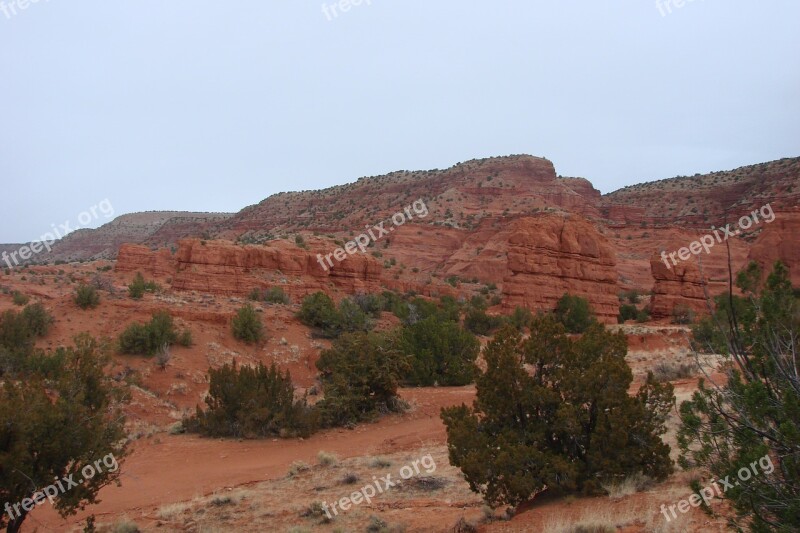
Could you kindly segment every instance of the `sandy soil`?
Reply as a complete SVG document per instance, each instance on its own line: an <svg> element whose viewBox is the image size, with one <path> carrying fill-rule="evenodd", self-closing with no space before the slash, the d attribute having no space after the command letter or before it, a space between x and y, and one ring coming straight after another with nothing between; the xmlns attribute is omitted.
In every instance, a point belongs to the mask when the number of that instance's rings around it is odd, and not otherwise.
<svg viewBox="0 0 800 533"><path fill-rule="evenodd" d="M191 329L195 344L189 348L175 347L168 369L161 371L151 359L114 355L113 374L129 376L135 383L127 410L132 453L122 463L122 487L110 486L100 492L100 503L64 520L46 505L32 513L22 529L26 532L82 531L87 515L95 515L101 531L122 531L124 522L133 522L143 531L362 531L384 523L388 531L452 531L460 519L482 531L571 531L576 524L605 525L621 531L722 531L723 522L694 509L678 521L666 522L659 508L689 496L688 482L696 473L678 472L664 483L635 488L623 487L607 498L539 499L509 518L503 509L489 510L469 488L459 470L448 465L444 428L439 417L440 408L473 401L475 387L403 389L401 394L411 405L409 412L353 428L325 431L306 439L246 441L209 439L170 433L172 426L199 404L208 388L206 370L230 361L276 363L289 371L302 392L314 385L315 361L327 343L314 337L292 317L298 306L260 305L270 338L258 348L241 344L230 336L229 318L244 300L186 292L149 295L135 303L123 291L128 278L96 269L110 263L95 263L33 268L0 277L0 287L21 291L44 304L57 319L52 332L38 344L45 349L67 344L74 334L85 330L98 337L115 338L130 322L147 320L154 309L169 309L179 327ZM659 362L691 362L686 328L662 324L620 326L629 338L629 361L636 376L632 391ZM404 484L340 514L327 524L313 508L314 502L333 502L390 473L397 479L401 468L429 454L436 463L435 471L416 474ZM116 294L101 293L104 300L96 310L80 311L70 299L77 283L97 275L107 278L116 287ZM677 400L686 400L697 385L696 377L675 381ZM0 294L0 312L14 307L9 294ZM673 446L676 421L673 416L666 440ZM298 468L297 461L309 464L309 469ZM334 461L325 460L327 453L338 457Z"/></svg>

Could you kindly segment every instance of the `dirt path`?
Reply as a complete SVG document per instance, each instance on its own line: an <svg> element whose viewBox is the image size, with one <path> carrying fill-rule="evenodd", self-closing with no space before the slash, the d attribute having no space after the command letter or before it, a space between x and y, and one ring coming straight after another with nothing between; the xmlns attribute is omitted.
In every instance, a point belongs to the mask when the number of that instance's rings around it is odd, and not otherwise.
<svg viewBox="0 0 800 533"><path fill-rule="evenodd" d="M313 464L319 451L333 452L343 458L374 455L418 448L424 445L445 443L445 431L439 416L440 407L472 402L475 387L447 388L403 389L400 394L413 405L412 411L401 416L389 416L374 424L361 425L352 430L339 429L321 432L308 439L249 441L213 440L183 435L174 436L164 434L138 441L122 467L122 487L108 486L99 493L102 502L64 521L46 504L32 513L26 521L24 531L62 531L83 521L92 513L102 522L104 515L130 514L132 518L142 513L169 503L184 501L222 489L278 478L285 476L292 462L300 460Z"/></svg>

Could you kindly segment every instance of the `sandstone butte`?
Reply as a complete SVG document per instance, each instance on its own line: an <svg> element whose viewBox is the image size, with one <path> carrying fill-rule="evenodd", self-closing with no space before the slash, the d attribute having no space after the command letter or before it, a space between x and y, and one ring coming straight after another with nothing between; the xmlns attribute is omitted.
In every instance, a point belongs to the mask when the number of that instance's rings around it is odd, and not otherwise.
<svg viewBox="0 0 800 533"><path fill-rule="evenodd" d="M243 296L254 288L281 285L293 297L320 290L340 295L389 289L439 296L446 294L469 297L486 284L495 284L502 301L491 312L510 312L517 306L548 311L565 291L587 297L602 322L616 322L619 292L634 288L653 295L648 305L655 318L669 317L676 306L687 306L701 313L706 311L705 295L725 291L728 247L721 244L708 253L668 269L660 259L659 252L677 250L717 227L770 202L777 216L771 224L762 223L729 243L734 271L753 259L767 268L779 258L790 266L794 283L800 283L800 157L726 171L639 184L603 196L584 178L559 177L548 159L521 155L469 161L444 170L395 172L324 190L276 194L235 214L126 215L96 230L85 230L56 244L51 258L88 259L117 254L116 269L121 272L141 271L169 283L173 289ZM413 219L373 245L366 254L357 253L327 271L318 264L317 254L328 254L365 228L386 219L421 198L430 213ZM103 253L98 255L92 243L103 243Z"/></svg>

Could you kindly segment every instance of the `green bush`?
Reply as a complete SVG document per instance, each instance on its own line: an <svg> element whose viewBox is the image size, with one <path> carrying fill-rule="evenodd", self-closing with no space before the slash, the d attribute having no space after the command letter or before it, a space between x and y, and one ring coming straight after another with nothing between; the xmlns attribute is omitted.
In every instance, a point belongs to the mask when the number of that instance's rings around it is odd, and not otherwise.
<svg viewBox="0 0 800 533"><path fill-rule="evenodd" d="M232 320L232 330L234 338L250 343L256 343L262 341L264 334L264 328L260 317L258 313L252 305L248 304L238 310L236 315Z"/></svg>
<svg viewBox="0 0 800 533"><path fill-rule="evenodd" d="M302 301L301 308L297 315L301 322L306 325L321 330L328 330L338 327L338 315L335 304L329 296L322 292L318 292L307 296Z"/></svg>
<svg viewBox="0 0 800 533"><path fill-rule="evenodd" d="M25 306L29 302L30 298L26 295L18 291L14 291L12 296L12 300L15 305L20 306Z"/></svg>
<svg viewBox="0 0 800 533"><path fill-rule="evenodd" d="M373 418L381 413L400 410L403 406L397 395L397 390L401 379L409 370L409 364L399 351L392 347L394 342L383 335L362 332L343 335L334 341L331 348L323 352L316 364L321 373L320 377L325 398L317 403L323 423L327 426L344 426Z"/></svg>
<svg viewBox="0 0 800 533"><path fill-rule="evenodd" d="M160 291L160 286L152 281L146 281L140 272L137 272L132 283L128 285L129 296L134 299L141 299L145 292L155 293Z"/></svg>
<svg viewBox="0 0 800 533"><path fill-rule="evenodd" d="M74 300L77 306L84 310L97 307L100 301L100 297L94 286L82 284L76 290Z"/></svg>
<svg viewBox="0 0 800 533"><path fill-rule="evenodd" d="M177 341L178 344L184 347L191 347L193 344L193 338L191 330L185 329L178 338Z"/></svg>
<svg viewBox="0 0 800 533"><path fill-rule="evenodd" d="M568 332L573 333L583 333L589 326L595 322L591 308L587 299L566 293L559 299L554 313L556 318L565 326Z"/></svg>
<svg viewBox="0 0 800 533"><path fill-rule="evenodd" d="M325 338L336 338L344 333L363 332L371 330L375 325L363 310L352 300L348 298L343 299L337 308L332 299L322 292L318 292L304 298L298 317L303 324L317 329L319 334Z"/></svg>
<svg viewBox="0 0 800 533"><path fill-rule="evenodd" d="M386 302L383 296L378 294L358 294L353 297L353 301L360 307L363 312L375 318L380 318L386 304Z"/></svg>
<svg viewBox="0 0 800 533"><path fill-rule="evenodd" d="M465 316L464 323L465 328L475 334L484 336L488 335L502 325L504 321L502 317L487 315L484 310L472 308Z"/></svg>
<svg viewBox="0 0 800 533"><path fill-rule="evenodd" d="M635 305L629 304L624 304L619 307L618 323L623 324L628 320L632 320L637 318L638 310Z"/></svg>
<svg viewBox="0 0 800 533"><path fill-rule="evenodd" d="M177 338L172 317L165 311L158 311L153 314L149 323L144 324L138 323L131 324L120 336L119 343L121 352L127 354L145 355L152 356L165 345L171 345L175 343Z"/></svg>
<svg viewBox="0 0 800 533"><path fill-rule="evenodd" d="M626 361L627 341L623 333L609 333L601 324L591 324L579 339L570 339L563 325L548 315L533 319L529 340L511 327L503 329L485 348L486 371L477 378L477 396L473 409L464 405L442 409L442 416L446 428L450 463L460 468L473 491L480 492L488 504L516 506L546 489L555 493L603 494L602 484L621 480L638 473L663 481L671 471L670 449L662 440L666 419L674 403L673 387L668 384L657 384L650 374L635 396L627 394L634 377Z"/></svg>
<svg viewBox="0 0 800 533"><path fill-rule="evenodd" d="M650 319L650 313L648 309L647 308L643 308L637 312L636 319L637 323L644 323L649 321Z"/></svg>
<svg viewBox="0 0 800 533"><path fill-rule="evenodd" d="M20 315L31 335L41 337L45 336L48 332L50 327L54 321L53 316L49 314L41 303L37 303L26 306L23 310Z"/></svg>
<svg viewBox="0 0 800 533"><path fill-rule="evenodd" d="M434 315L399 330L397 346L401 353L410 357L411 370L404 382L410 385L423 386L441 385L446 386L459 386L468 384L473 382L476 370L475 363L480 350L480 343L474 335L463 329L455 322L442 319L440 315Z"/></svg>
<svg viewBox="0 0 800 533"><path fill-rule="evenodd" d="M194 416L184 421L184 427L189 431L211 437L225 437L250 438L276 436L285 437L307 437L315 431L317 426L317 413L308 406L305 399L295 400L294 387L289 372L282 374L274 363L268 368L261 363L254 367L245 366L238 368L235 363L216 369L209 369L210 388L206 400L207 410L202 410L198 406Z"/></svg>
<svg viewBox="0 0 800 533"><path fill-rule="evenodd" d="M273 286L266 290L264 294L264 300L269 303L279 304L283 304L285 305L291 303L290 298L286 295L282 287L277 286Z"/></svg>
<svg viewBox="0 0 800 533"><path fill-rule="evenodd" d="M517 306L512 314L509 318L509 323L516 329L521 332L528 327L533 319L533 314L529 309Z"/></svg>

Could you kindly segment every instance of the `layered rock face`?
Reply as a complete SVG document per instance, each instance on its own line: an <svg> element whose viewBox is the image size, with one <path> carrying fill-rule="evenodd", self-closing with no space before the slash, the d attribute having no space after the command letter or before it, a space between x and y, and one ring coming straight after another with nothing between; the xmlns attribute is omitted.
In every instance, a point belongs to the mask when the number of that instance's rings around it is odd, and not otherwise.
<svg viewBox="0 0 800 533"><path fill-rule="evenodd" d="M650 261L652 274L655 281L653 288L650 311L652 318L658 319L672 317L675 307L687 307L699 315L708 314L708 305L706 295L706 291L712 296L724 290L726 284L718 282L710 282L704 279L697 264L694 260L679 263L668 268L659 254L654 254Z"/></svg>
<svg viewBox="0 0 800 533"><path fill-rule="evenodd" d="M777 211L774 221L766 225L750 249L748 260L754 260L760 263L766 276L771 270L775 262L779 260L790 266L789 273L794 286L800 286L800 208L781 211Z"/></svg>
<svg viewBox="0 0 800 533"><path fill-rule="evenodd" d="M504 307L510 309L519 306L546 311L554 309L557 301L565 292L586 297L600 320L606 323L615 323L619 306L615 255L613 249L602 235L597 232L591 223L575 215L545 215L536 217L527 217L514 221L509 229L507 273L503 281Z"/></svg>
<svg viewBox="0 0 800 533"><path fill-rule="evenodd" d="M327 269L318 262L316 253L302 249L283 240L274 241L264 245L240 245L224 241L203 241L196 239L186 239L179 242L177 253L173 257L168 250L152 251L144 246L126 245L121 248L116 268L120 272L140 271L153 276L170 276L172 289L196 291L207 293L244 296L255 288L264 288L280 285L289 295L300 296L331 285L348 293L376 291L382 267L370 256L363 254L355 254ZM300 283L286 284L286 278L292 278Z"/></svg>

